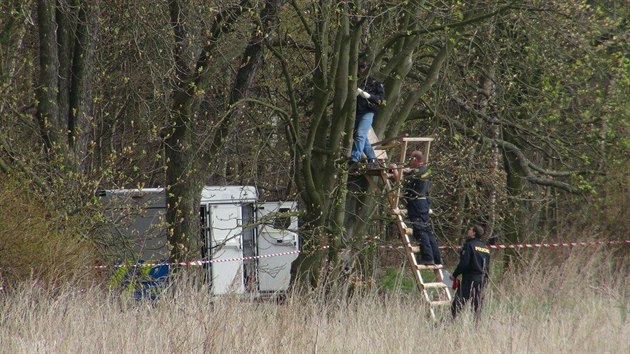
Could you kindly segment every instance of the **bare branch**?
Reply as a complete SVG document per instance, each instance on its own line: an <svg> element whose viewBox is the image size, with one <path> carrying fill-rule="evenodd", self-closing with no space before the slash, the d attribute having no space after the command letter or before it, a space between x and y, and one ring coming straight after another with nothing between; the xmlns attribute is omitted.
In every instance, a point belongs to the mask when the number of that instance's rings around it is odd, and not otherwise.
<svg viewBox="0 0 630 354"><path fill-rule="evenodd" d="M579 193L579 191L572 187L570 184L552 179L542 178L534 174L532 170L551 176L567 176L578 173L574 171L561 172L546 170L531 162L516 145L500 139L492 139L464 126L464 124L458 121L450 121L458 131L471 138L479 140L487 144L500 146L500 147L513 153L519 161L519 165L525 175L523 177L530 182L535 184L557 188L564 190L570 193Z"/></svg>
<svg viewBox="0 0 630 354"><path fill-rule="evenodd" d="M390 50L392 46L402 39L406 37L422 35L433 33L449 29L456 29L465 27L472 24L477 23L497 15L511 9L516 0L511 1L511 2L495 11L489 13L461 21L443 25L413 30L400 31L393 34L390 38L383 46L380 53L385 53Z"/></svg>

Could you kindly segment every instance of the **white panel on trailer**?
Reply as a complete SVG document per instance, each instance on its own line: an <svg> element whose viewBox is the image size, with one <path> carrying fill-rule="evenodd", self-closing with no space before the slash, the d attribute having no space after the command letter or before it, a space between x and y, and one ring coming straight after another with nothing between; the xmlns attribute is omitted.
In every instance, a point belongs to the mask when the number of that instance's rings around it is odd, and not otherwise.
<svg viewBox="0 0 630 354"><path fill-rule="evenodd" d="M259 292L272 292L285 291L289 288L291 263L298 257L299 243L298 234L291 230L297 230L297 217L289 215L290 212L296 210L296 202L272 202L259 205L258 214L260 225L257 243L258 247L258 253L261 257L258 262L258 270ZM281 255L265 258L264 256L268 255L281 254L286 252L295 252L290 254Z"/></svg>
<svg viewBox="0 0 630 354"><path fill-rule="evenodd" d="M234 204L218 204L210 206L211 245L210 254L212 261L211 269L212 281L212 290L213 294L218 295L228 293L244 293L244 288L242 264L243 251L242 248L242 219L241 206Z"/></svg>
<svg viewBox="0 0 630 354"><path fill-rule="evenodd" d="M235 203L233 204L251 203L256 202L258 197L256 188L252 186L205 186L202 191L201 198L201 204L209 203L211 204L220 203Z"/></svg>

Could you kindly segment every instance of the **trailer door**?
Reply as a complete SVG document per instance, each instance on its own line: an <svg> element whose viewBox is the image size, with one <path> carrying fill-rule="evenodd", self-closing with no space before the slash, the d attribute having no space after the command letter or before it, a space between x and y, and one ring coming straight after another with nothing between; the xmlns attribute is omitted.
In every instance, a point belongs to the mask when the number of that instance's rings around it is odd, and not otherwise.
<svg viewBox="0 0 630 354"><path fill-rule="evenodd" d="M295 202L272 202L259 205L257 215L260 224L257 242L259 259L258 264L258 273L259 289L260 293L271 292L285 292L289 287L291 263L298 257L299 244L297 230L297 216L291 216L290 212L295 210Z"/></svg>
<svg viewBox="0 0 630 354"><path fill-rule="evenodd" d="M211 269L212 283L212 293L216 295L228 293L244 293L244 286L242 266L243 251L242 238L242 219L241 206L232 204L215 204L210 206L210 227L211 241L209 253L209 257L212 261Z"/></svg>
<svg viewBox="0 0 630 354"><path fill-rule="evenodd" d="M148 188L146 189L133 189L103 190L98 193L101 198L107 223L117 247L115 256L127 261L163 261L168 259L167 234L165 225L166 203L164 189Z"/></svg>

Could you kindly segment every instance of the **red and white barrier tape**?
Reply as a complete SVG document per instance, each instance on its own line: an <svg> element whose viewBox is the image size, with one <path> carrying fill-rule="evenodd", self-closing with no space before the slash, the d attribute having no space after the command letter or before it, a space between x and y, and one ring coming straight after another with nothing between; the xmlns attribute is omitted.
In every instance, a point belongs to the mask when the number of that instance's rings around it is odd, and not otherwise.
<svg viewBox="0 0 630 354"><path fill-rule="evenodd" d="M232 262L282 256L292 254L300 254L298 250L284 252L264 255L233 258L229 258L212 260L201 260L181 262L171 263L166 262L162 263L149 263L122 265L105 265L95 266L99 269L129 267L136 268L145 267L168 266L201 266L206 264L215 263ZM537 248L570 247L578 246L601 245L607 245L630 244L630 240L612 240L610 241L567 242L538 243L516 244L487 245L488 248L495 249L514 249ZM404 249L403 246L384 245L380 248L395 249ZM452 248L456 249L461 246L439 246L440 249ZM325 245L320 248L326 249L330 246Z"/></svg>
<svg viewBox="0 0 630 354"><path fill-rule="evenodd" d="M512 244L492 245L487 245L488 248L493 249L513 249L536 248L570 247L579 246L602 245L609 245L630 244L630 240L613 240L609 241L599 241L577 242L563 242L541 243ZM404 246L383 245L385 246L380 246L381 248L396 249L404 249ZM462 246L440 246L439 249L449 249L447 248L457 249Z"/></svg>
<svg viewBox="0 0 630 354"><path fill-rule="evenodd" d="M210 260L200 260L170 263L166 262L158 263L139 263L133 264L111 265L104 265L96 266L97 269L116 268L128 267L135 268L146 267L169 266L201 266L207 264L214 263L231 262L249 260L274 257L300 253L301 252L298 250L284 252L271 254L255 256L248 256L236 258L229 258Z"/></svg>
<svg viewBox="0 0 630 354"><path fill-rule="evenodd" d="M585 246L594 245L605 245L626 244L630 244L630 240L613 240L609 241L599 241L577 242L563 242L541 243L516 244L508 245L487 245L488 248L495 249L504 249L511 248L509 249L524 248L540 248L563 247Z"/></svg>

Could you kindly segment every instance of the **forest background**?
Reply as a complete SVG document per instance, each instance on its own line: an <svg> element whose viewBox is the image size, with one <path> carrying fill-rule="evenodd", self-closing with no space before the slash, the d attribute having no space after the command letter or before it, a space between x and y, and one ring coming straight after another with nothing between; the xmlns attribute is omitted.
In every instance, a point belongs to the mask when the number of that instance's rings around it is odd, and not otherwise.
<svg viewBox="0 0 630 354"><path fill-rule="evenodd" d="M630 8L624 1L422 1L182 0L156 1L6 0L0 6L0 222L1 278L7 289L26 279L58 281L86 274L85 265L110 261L112 238L103 229L104 219L96 193L99 189L167 187L170 261L199 258L198 198L203 185L255 185L265 199L294 199L299 201L303 250L294 269L317 288L323 276L349 263L362 280L375 275L379 242L390 242L381 191L348 174L344 161L351 148L359 57L369 62L369 74L385 83L386 103L375 117L374 130L382 139L394 139L403 135L433 137L431 156L434 233L444 245L457 245L466 226L474 222L484 224L491 239L498 243L626 239L630 228L629 171L630 135ZM519 265L522 255L505 252L504 266Z"/></svg>

